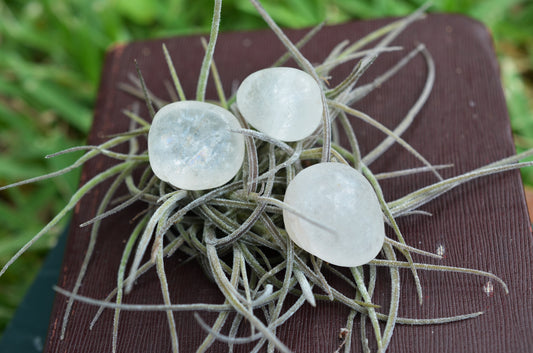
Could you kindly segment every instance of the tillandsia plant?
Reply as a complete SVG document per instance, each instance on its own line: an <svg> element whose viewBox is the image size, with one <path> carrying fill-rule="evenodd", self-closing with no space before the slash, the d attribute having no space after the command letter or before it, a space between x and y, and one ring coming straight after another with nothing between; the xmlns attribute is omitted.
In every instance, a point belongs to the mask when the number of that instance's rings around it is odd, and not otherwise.
<svg viewBox="0 0 533 353"><path fill-rule="evenodd" d="M68 291L62 288L55 289L70 298L60 335L65 335L73 303L79 301L101 306L92 326L105 308L114 308L113 351L117 351L120 310L166 311L173 352L179 352L179 341L173 311L189 310L219 312L213 326L207 325L197 313L195 317L208 334L197 351L206 351L216 339L228 343L231 350L235 344L255 343L254 353L266 346L269 352L291 350L274 333L305 303L315 306L326 300L337 301L347 307L346 334L340 351L351 352L353 322L360 314L362 337L367 337L365 321L370 321L377 350L382 353L387 349L396 324L437 324L473 318L482 313L419 320L399 317L400 268L409 268L422 303L422 288L418 273L422 270L452 271L484 276L499 283L506 292L507 285L496 275L479 270L414 262L412 254L441 258L407 244L397 223L397 217L422 212L421 206L461 184L479 177L533 165L518 162L532 152L510 157L453 178L443 179L438 171L446 165L432 165L401 137L428 98L435 78L433 59L422 43L393 67L368 84L359 85L359 79L380 54L401 49L390 44L409 24L423 17L424 8L405 18L397 20L351 44L340 42L320 64L311 64L299 50L321 27L314 28L299 42L294 45L268 15L257 0L250 1L287 49L287 54L267 69L256 72L244 80L235 94L226 99L213 58L220 20L221 0L215 0L212 28L199 75L195 100L186 97L167 48L163 49L174 87L172 103L151 95L139 68L137 80L121 87L145 100L150 115L148 119L131 110L125 113L131 120L130 129L97 146L83 146L58 153L87 150L72 166L54 173L2 187L13 187L66 173L100 154L117 159L119 163L103 171L79 188L65 208L2 268L0 275L27 249L71 210L91 189L109 179L113 180L102 199L96 217L81 226L92 226L91 241L75 286ZM79 295L101 220L135 203L143 203L147 209L135 220L136 225L125 246L117 276L117 287L102 301ZM352 106L396 73L417 55L422 55L427 65L427 75L424 89L401 123L393 131ZM218 286L225 299L224 304L171 304L164 259L178 250L196 260ZM379 179L430 171L436 178L436 182L390 202L385 201ZM133 290L135 281L152 267L156 269L165 305L127 305L122 303L124 295ZM367 167L394 144L399 144L420 161L423 167L377 175ZM356 117L385 133L387 137L371 152L361 156L356 134L348 120L348 116ZM389 310L385 314L372 302L379 266L388 268L391 288ZM353 71L335 87L329 87L326 80L336 66L354 61ZM330 276L338 277L357 291L351 299L329 283ZM206 101L205 92L210 72L217 87L218 101ZM238 338L239 330L246 322L252 327L250 336ZM348 138L350 147L342 147L337 137L340 129ZM221 333L231 311L235 314L228 334ZM114 196L122 184L130 192L126 198ZM129 153L115 152L114 147L129 143ZM300 69L282 67L290 57ZM148 149L140 149L142 137L148 139ZM391 227L394 238L385 236L385 227ZM150 261L142 262L151 243ZM368 340L361 339L364 350L370 351ZM378 43L371 49L362 49L372 42Z"/></svg>

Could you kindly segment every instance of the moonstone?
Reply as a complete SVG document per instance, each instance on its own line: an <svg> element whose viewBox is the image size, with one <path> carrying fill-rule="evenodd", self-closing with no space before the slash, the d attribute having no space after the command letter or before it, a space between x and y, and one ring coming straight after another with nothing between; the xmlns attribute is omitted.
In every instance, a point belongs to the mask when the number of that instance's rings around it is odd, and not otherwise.
<svg viewBox="0 0 533 353"><path fill-rule="evenodd" d="M321 225L321 227L286 209L282 210L286 230L290 237L299 247L329 263L340 266L353 267L365 264L375 258L382 248L385 236L383 215L377 197L372 187L363 175L356 170L346 165L339 163L319 163L303 170L289 183L285 195L284 202L299 213Z"/></svg>
<svg viewBox="0 0 533 353"><path fill-rule="evenodd" d="M227 110L213 104L195 101L182 101L169 104L160 109L154 117L148 136L148 151L150 164L153 171L158 178L178 188L188 190L201 190L213 188L223 185L234 177L241 167L244 159L244 138L242 134L232 132L229 130L241 128L237 118Z"/></svg>
<svg viewBox="0 0 533 353"><path fill-rule="evenodd" d="M315 131L320 124L323 113L323 106L321 98L321 89L313 77L303 71L287 67L279 67L260 70L249 75L242 83L237 92L236 99L239 110L247 122L261 132L282 141L297 141L309 136Z"/></svg>

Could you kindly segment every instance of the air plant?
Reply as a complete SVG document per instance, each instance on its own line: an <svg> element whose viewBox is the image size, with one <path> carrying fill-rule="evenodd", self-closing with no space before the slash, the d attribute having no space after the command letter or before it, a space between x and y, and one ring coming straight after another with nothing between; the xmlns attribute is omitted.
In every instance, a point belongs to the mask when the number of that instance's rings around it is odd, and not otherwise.
<svg viewBox="0 0 533 353"><path fill-rule="evenodd" d="M126 112L131 128L97 146L84 146L67 150L57 154L86 150L85 154L69 167L59 171L0 188L0 190L61 175L81 166L90 159L103 155L116 159L119 163L103 171L80 187L63 210L11 259L0 271L0 275L36 241L67 215L89 191L106 180L113 180L102 200L96 217L80 226L92 226L91 241L75 286L68 290L56 287L57 292L70 297L60 336L65 334L73 303L79 301L101 306L92 326L105 308L114 308L113 351L117 351L117 337L121 310L157 310L166 312L174 352L178 352L179 342L173 312L183 310L220 312L212 327L207 325L197 313L195 317L208 334L198 351L204 351L217 339L230 345L256 342L254 352L267 345L268 352L291 350L274 334L305 302L315 306L326 300L338 301L347 307L346 337L343 346L345 352L350 352L353 323L356 315L361 316L361 330L366 338L365 321L370 321L378 351L383 352L388 348L396 324L437 324L473 318L481 314L477 312L456 316L418 320L399 317L400 268L409 268L422 303L422 288L418 273L423 270L459 272L489 277L508 291L506 284L496 275L478 270L414 262L412 253L440 259L440 254L430 253L407 244L397 223L397 217L420 211L421 206L459 185L480 177L533 165L519 162L532 151L510 157L456 177L443 179L438 171L448 166L431 164L401 137L427 99L435 79L433 59L422 43L392 68L368 84L360 85L359 79L380 54L401 49L390 44L411 23L423 17L424 7L405 18L397 20L351 44L339 43L320 64L312 65L299 50L321 27L314 28L299 43L293 44L269 16L257 0L250 1L286 48L288 53L272 65L280 68L290 57L296 62L300 72L317 88L313 97L318 128L295 139L273 136L273 131L302 128L275 126L263 129L249 116L248 109L266 110L273 109L263 98L248 103L235 94L226 99L213 58L220 20L221 0L215 0L212 28L201 68L194 100L187 100L167 48L163 49L178 102L171 103L150 94L139 68L138 79L122 88L144 99L150 115L148 119L133 111ZM367 202L375 203L377 250L381 255L371 254L370 258L356 264L344 261L346 256L327 247L335 235L346 241L346 232L339 234L337 224L332 224L284 197L290 184L310 166L334 166L358 175L359 181L370 194ZM78 295L88 265L92 258L92 251L101 220L135 203L143 203L147 210L135 220L136 224L125 246L117 275L117 286L104 301ZM397 72L418 54L424 57L428 71L424 89L403 121L393 131L352 106ZM225 298L224 304L171 304L163 258L178 250L195 259L216 284ZM435 175L436 182L390 202L385 202L379 179L430 171ZM155 265L165 305L134 305L122 303L124 295L135 289L134 281ZM396 142L419 160L423 167L377 175L367 167ZM231 174L213 183L191 186L169 172L177 169L172 151L182 152L185 148L181 142L189 138L193 153L181 159L179 168L187 174L198 164L198 149L206 154L203 166L187 179L205 181L221 171L208 168L216 161L221 169L228 166L224 158L233 158ZM370 153L361 156L356 133L348 121L348 116L353 116L385 133L387 137ZM389 311L383 314L372 301L378 267L388 267L391 286ZM355 62L353 70L334 87L328 87L326 80L334 68L347 62ZM328 283L328 276L337 276L357 290L355 297L351 299ZM291 229L290 222L300 223L319 232L328 241L318 242ZM217 87L218 101L206 102L205 93L210 71ZM236 117L230 125L214 123L207 117L212 111L215 116L222 115ZM110 206L120 185L127 185L128 198L120 197L118 205ZM332 131L341 130L349 139L349 147L342 147ZM246 322L253 326L250 337L238 337L239 328ZM228 336L220 333L231 312L236 313ZM186 120L176 120L155 132L156 121L174 119L182 115ZM169 133L168 141L182 141L166 150L157 144ZM216 150L225 143L210 143L213 134L229 141L225 151ZM349 199L332 211L341 215L352 207ZM209 119L195 126L188 125L190 114ZM392 229L395 239L384 236L383 223ZM115 152L114 148L123 144L130 145L127 153ZM330 191L318 188L317 198L330 196ZM140 149L140 138L148 138L148 149ZM178 140L170 131L176 124L180 126ZM284 305L288 296L296 298L288 310ZM150 261L141 262L151 243ZM361 49L372 41L378 41L372 49ZM350 268L348 276L335 264ZM260 308L266 315L259 317L253 312ZM370 278L365 278L363 267L368 267ZM315 189L316 185L305 184L301 188ZM369 351L368 340L360 343ZM267 84L260 80L255 85Z"/></svg>

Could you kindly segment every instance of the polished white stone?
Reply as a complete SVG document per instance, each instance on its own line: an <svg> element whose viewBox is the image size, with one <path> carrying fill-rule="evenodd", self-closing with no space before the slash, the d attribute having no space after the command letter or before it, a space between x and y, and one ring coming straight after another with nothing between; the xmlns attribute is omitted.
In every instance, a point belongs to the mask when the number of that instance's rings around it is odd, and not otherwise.
<svg viewBox="0 0 533 353"><path fill-rule="evenodd" d="M153 120L148 136L148 149L150 165L156 176L178 188L188 190L201 190L213 188L223 185L234 177L242 166L244 155L244 135L229 130L241 128L237 118L227 110L213 104L195 101L182 101L166 105L157 112Z"/></svg>
<svg viewBox="0 0 533 353"><path fill-rule="evenodd" d="M303 170L289 183L285 195L284 202L298 212L326 227L325 229L316 225L288 210L283 210L283 217L286 230L291 238L299 247L331 264L348 267L353 267L365 264L375 258L382 248L385 236L383 215L377 197L372 187L363 175L356 170L346 165L339 163L319 163Z"/></svg>
<svg viewBox="0 0 533 353"><path fill-rule="evenodd" d="M239 110L247 122L258 130L281 141L298 141L311 135L320 125L323 113L323 105L321 99L321 89L313 77L303 71L287 67L279 67L260 70L249 75L242 83L237 92L236 99Z"/></svg>

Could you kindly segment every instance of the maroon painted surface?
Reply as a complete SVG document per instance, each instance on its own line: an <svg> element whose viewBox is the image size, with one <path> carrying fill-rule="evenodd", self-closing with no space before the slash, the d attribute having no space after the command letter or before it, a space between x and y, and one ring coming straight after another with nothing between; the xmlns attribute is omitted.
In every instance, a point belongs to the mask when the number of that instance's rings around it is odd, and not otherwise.
<svg viewBox="0 0 533 353"><path fill-rule="evenodd" d="M447 265L470 267L492 272L506 281L510 291L509 296L494 282L494 293L487 295L483 290L487 278L473 276L420 271L424 293L424 305L418 306L413 281L408 271L401 270L402 283L400 316L418 318L446 316L481 311L486 314L472 320L436 326L397 326L388 352L525 352L533 350L533 323L532 266L533 244L519 172L511 172L481 179L460 187L424 207L433 217L413 216L401 218L400 226L408 243L429 251L435 251L440 244L446 248L445 259L437 262ZM430 98L404 137L433 164L453 163L454 167L441 172L447 178L515 153L509 123L490 35L481 24L460 16L433 15L414 24L394 42L409 50L418 42L425 43L436 62L436 82ZM135 100L117 88L118 83L127 81L127 75L134 72L133 59L137 59L150 89L167 98L163 80L169 80L161 49L161 41L147 41L115 47L109 52L103 72L90 143L100 143L104 135L125 131L129 120L119 112ZM226 91L253 71L270 65L282 52L282 46L269 31L249 33L230 33L220 35L215 57ZM339 344L338 333L345 323L349 311L337 304L320 303L316 309L305 305L277 334L289 347L298 352L333 352ZM77 302L64 341L58 338L66 300L58 294L55 302L45 352L111 352L112 312L108 309L91 332L88 325L97 309ZM103 299L114 286L119 260L131 226L128 221L140 210L134 207L105 221L80 294ZM427 70L420 55L395 77L359 103L357 107L392 128L401 120L422 89ZM165 313L122 312L119 336L119 352L171 352ZM199 302L222 303L223 299L215 285L209 282L195 263L180 265L181 257L175 256L166 263L173 303ZM78 205L73 220L59 286L71 291L84 254L90 232L76 225L93 217L103 191L100 187ZM188 97L193 97L203 51L198 37L165 39ZM312 61L322 60L332 47L343 39L355 40L388 20L376 20L325 28L302 51ZM194 352L205 336L190 313L176 313L181 352ZM375 172L389 171L418 166L419 162L397 145L369 167ZM430 173L383 182L386 199L391 200L436 180ZM132 294L125 299L130 303L162 303L157 277L153 271L139 280ZM377 145L384 135L361 123L353 122L364 153ZM403 53L383 54L365 76L366 81L390 67ZM112 162L107 158L97 158L84 167L82 183ZM376 303L387 304L387 271L381 271L383 277L375 296ZM360 352L359 333L357 327L352 344L354 352ZM223 344L215 344L210 351L227 352ZM352 68L346 64L336 74L343 76ZM293 31L290 37L296 40L305 32ZM208 97L216 97L212 82L208 90ZM213 315L202 313L203 319L212 320ZM250 345L237 351L248 352ZM415 255L415 260L427 261Z"/></svg>

